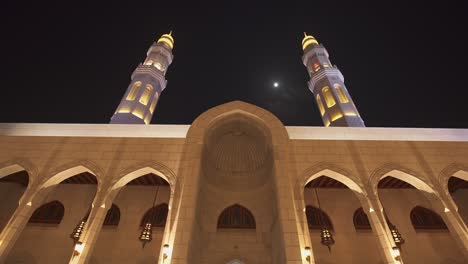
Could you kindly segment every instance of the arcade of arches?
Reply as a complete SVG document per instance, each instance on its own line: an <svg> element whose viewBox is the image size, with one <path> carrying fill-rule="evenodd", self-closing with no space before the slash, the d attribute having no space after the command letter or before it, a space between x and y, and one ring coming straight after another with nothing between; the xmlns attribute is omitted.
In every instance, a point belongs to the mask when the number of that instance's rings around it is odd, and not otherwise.
<svg viewBox="0 0 468 264"><path fill-rule="evenodd" d="M207 263L357 263L467 263L468 256L468 129L442 132L429 129L418 129L286 127L272 114L253 105L237 101L212 108L198 117L191 126L173 125L137 125L80 125L0 124L0 263ZM147 223L151 223L151 239L144 244L139 239ZM323 244L323 229L331 235L334 243ZM78 230L79 234L75 241L69 236ZM394 239L394 234L399 234L399 242Z"/></svg>

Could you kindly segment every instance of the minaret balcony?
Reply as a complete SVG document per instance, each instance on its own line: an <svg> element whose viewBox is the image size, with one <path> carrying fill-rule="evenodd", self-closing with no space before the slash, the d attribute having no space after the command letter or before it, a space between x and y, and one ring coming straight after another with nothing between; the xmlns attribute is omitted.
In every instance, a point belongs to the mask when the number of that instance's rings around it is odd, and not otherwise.
<svg viewBox="0 0 468 264"><path fill-rule="evenodd" d="M159 81L162 91L166 86L167 82L163 73L155 67L151 65L148 65L140 64L135 70L132 74L131 79L132 77L132 81L137 75L148 75Z"/></svg>
<svg viewBox="0 0 468 264"><path fill-rule="evenodd" d="M308 83L309 89L313 92L316 85L318 83L324 78L327 77L335 77L339 78L343 83L344 81L344 77L341 72L340 72L336 66L334 66L330 68L323 68L316 72L312 75L310 80Z"/></svg>

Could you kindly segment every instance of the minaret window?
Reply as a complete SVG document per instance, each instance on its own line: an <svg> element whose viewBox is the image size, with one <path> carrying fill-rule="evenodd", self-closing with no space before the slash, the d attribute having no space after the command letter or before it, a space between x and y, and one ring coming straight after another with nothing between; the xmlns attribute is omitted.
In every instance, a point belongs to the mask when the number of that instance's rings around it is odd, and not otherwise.
<svg viewBox="0 0 468 264"><path fill-rule="evenodd" d="M132 87L130 91L127 96L126 100L132 101L135 100L136 96L138 93L141 86L141 82L135 82Z"/></svg>
<svg viewBox="0 0 468 264"><path fill-rule="evenodd" d="M152 65L153 63L153 61L152 60L148 60L145 64L146 65Z"/></svg>
<svg viewBox="0 0 468 264"><path fill-rule="evenodd" d="M322 93L325 99L326 104L328 108L333 106L337 103L336 102L333 96L329 87L327 86L326 86L322 89Z"/></svg>
<svg viewBox="0 0 468 264"><path fill-rule="evenodd" d="M320 95L319 96L318 94L316 99L321 115L323 116L325 112L324 106L321 100Z"/></svg>
<svg viewBox="0 0 468 264"><path fill-rule="evenodd" d="M147 83L146 87L145 91L144 91L139 100L140 103L144 105L147 105L149 101L150 97L150 95L153 89L152 85L148 84Z"/></svg>
<svg viewBox="0 0 468 264"><path fill-rule="evenodd" d="M336 84L334 85L338 95L339 99L341 103L348 103L349 101L348 97L346 95L343 90L343 88L338 84Z"/></svg>
<svg viewBox="0 0 468 264"><path fill-rule="evenodd" d="M320 69L320 64L316 63L314 63L313 66L315 72L319 71Z"/></svg>
<svg viewBox="0 0 468 264"><path fill-rule="evenodd" d="M154 64L154 68L155 66L158 70L163 71L163 68L161 63L157 62L155 63Z"/></svg>
<svg viewBox="0 0 468 264"><path fill-rule="evenodd" d="M155 93L153 100L150 107L150 112L152 115L155 109L156 103L157 105L158 97L159 97L158 93Z"/></svg>

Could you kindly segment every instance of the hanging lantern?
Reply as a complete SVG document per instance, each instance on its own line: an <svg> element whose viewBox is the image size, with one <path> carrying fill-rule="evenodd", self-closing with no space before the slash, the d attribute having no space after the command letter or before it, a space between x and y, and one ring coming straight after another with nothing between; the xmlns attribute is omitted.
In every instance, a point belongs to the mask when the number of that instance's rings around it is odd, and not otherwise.
<svg viewBox="0 0 468 264"><path fill-rule="evenodd" d="M318 205L319 210L320 208L320 213L319 217L321 228L321 243L326 246L328 247L330 253L331 251L331 247L335 242L332 234L326 225L324 225L323 212L321 211L317 188L315 188L315 192Z"/></svg>
<svg viewBox="0 0 468 264"><path fill-rule="evenodd" d="M155 212L154 211L154 207L156 202L159 189L159 187L156 182L156 190L155 195L153 201L153 207L152 207L150 212L151 214L150 219L146 219L144 228L143 228L141 233L139 239L142 243L144 248L147 242L148 244L152 239L152 224L154 224L154 216Z"/></svg>
<svg viewBox="0 0 468 264"><path fill-rule="evenodd" d="M81 220L70 235L70 236L73 240L75 244L79 241L80 238L83 231L84 227L86 223L86 221L85 220Z"/></svg>
<svg viewBox="0 0 468 264"><path fill-rule="evenodd" d="M327 227L323 227L321 230L321 243L326 246L327 246L330 252L331 252L331 247L335 242L332 234L328 228Z"/></svg>
<svg viewBox="0 0 468 264"><path fill-rule="evenodd" d="M150 242L152 239L152 224L148 222L147 222L142 230L141 234L140 235L139 239L143 244L143 248L145 247L146 243Z"/></svg>
<svg viewBox="0 0 468 264"><path fill-rule="evenodd" d="M391 224L389 224L389 227L394 241L397 247L400 248L403 243L404 245L405 240L403 239L401 234L398 230L395 225Z"/></svg>

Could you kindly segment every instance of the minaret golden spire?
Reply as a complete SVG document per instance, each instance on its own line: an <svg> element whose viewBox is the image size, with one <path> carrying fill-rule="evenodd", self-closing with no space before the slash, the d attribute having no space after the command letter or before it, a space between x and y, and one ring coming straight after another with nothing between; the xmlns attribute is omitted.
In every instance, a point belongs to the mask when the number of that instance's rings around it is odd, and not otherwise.
<svg viewBox="0 0 468 264"><path fill-rule="evenodd" d="M164 43L166 44L172 49L174 45L174 38L172 36L172 30L168 33L170 34L164 34L158 39L157 43Z"/></svg>
<svg viewBox="0 0 468 264"><path fill-rule="evenodd" d="M302 47L304 51L308 46L312 44L319 45L318 41L312 36L311 35L307 35L306 31L305 33L304 31L304 37L302 41Z"/></svg>

